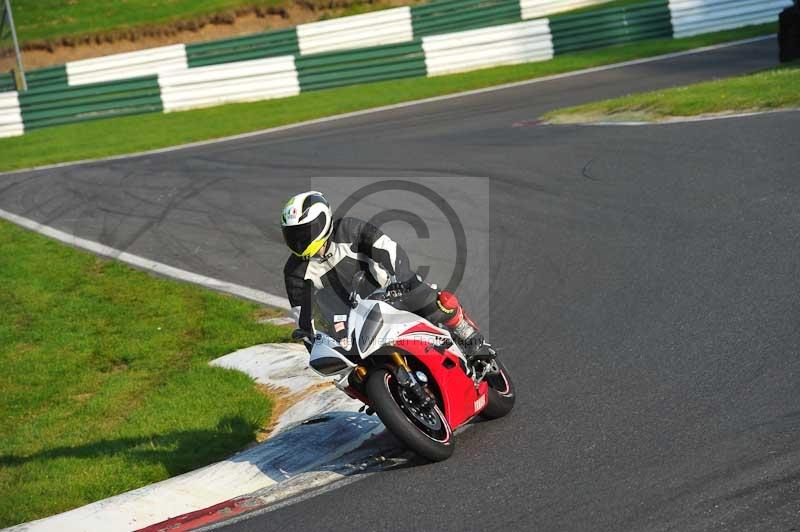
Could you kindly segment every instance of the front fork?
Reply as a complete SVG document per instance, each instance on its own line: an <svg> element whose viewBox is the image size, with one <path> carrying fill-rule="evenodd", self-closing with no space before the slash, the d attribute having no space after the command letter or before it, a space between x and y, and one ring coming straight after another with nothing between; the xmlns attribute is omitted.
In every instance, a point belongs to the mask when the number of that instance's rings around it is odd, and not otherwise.
<svg viewBox="0 0 800 532"><path fill-rule="evenodd" d="M404 357L399 353L395 351L390 356L391 360L395 363L396 367L395 374L399 385L407 391L413 400L419 404L421 408L428 409L435 406L435 401L429 392L427 392L407 363Z"/></svg>
<svg viewBox="0 0 800 532"><path fill-rule="evenodd" d="M398 383L415 402L423 409L429 409L433 407L437 404L433 395L426 389L425 385L428 381L417 376L407 363L404 356L394 350L389 357L394 365L394 373ZM351 397L369 405L368 399L348 384L348 379L346 378L336 383L337 387ZM354 368L353 373L354 377L359 383L363 383L368 376L368 371L366 367L359 365Z"/></svg>

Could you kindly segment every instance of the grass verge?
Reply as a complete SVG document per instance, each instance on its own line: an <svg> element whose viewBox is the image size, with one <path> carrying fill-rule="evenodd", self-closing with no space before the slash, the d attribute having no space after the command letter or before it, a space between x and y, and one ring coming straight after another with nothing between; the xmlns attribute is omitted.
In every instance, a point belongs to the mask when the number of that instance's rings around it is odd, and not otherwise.
<svg viewBox="0 0 800 532"><path fill-rule="evenodd" d="M776 24L765 24L687 38L654 40L559 56L549 61L501 67L439 77L405 79L304 93L290 98L229 105L175 113L142 115L75 124L31 131L22 136L0 139L0 172L40 165L130 153L215 138L375 107L562 73L592 67L690 49L768 34L776 32Z"/></svg>
<svg viewBox="0 0 800 532"><path fill-rule="evenodd" d="M800 107L800 63L768 70L754 74L627 96L553 111L542 117L551 122L560 124L614 121L658 121L666 118L687 117L710 114L729 114L739 112L764 111L786 108Z"/></svg>
<svg viewBox="0 0 800 532"><path fill-rule="evenodd" d="M0 220L0 404L0 527L40 518L174 476L228 456L253 440L270 415L271 401L243 373L207 366L209 360L245 346L288 339L286 329L259 324L254 319L258 306L190 285L158 278L113 261L101 259Z"/></svg>

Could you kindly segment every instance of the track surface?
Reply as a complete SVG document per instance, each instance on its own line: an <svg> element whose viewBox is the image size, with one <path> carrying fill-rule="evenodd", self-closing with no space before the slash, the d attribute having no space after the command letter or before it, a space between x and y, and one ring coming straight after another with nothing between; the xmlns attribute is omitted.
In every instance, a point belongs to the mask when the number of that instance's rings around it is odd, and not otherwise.
<svg viewBox="0 0 800 532"><path fill-rule="evenodd" d="M492 178L493 335L506 349L505 358L518 382L519 400L511 416L461 433L455 455L447 462L382 473L226 528L232 530L601 530L800 530L800 252L800 114L790 113L712 122L643 127L511 127L555 107L749 71L772 65L778 52L771 41L344 120L275 134L138 158L0 177L0 208L166 263L282 294L281 267L285 258L273 220L287 195L303 188L309 175L466 175Z"/></svg>

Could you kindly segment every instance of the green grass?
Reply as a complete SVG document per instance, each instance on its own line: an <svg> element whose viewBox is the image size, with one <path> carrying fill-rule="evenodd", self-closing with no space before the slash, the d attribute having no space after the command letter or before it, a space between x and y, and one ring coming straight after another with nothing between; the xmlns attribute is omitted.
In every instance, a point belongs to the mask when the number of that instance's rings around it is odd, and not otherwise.
<svg viewBox="0 0 800 532"><path fill-rule="evenodd" d="M4 171L53 163L123 154L209 139L385 105L551 75L590 67L695 48L722 42L746 38L775 32L776 24L767 24L682 39L653 40L560 56L550 61L494 68L439 77L398 80L305 93L289 98L250 103L234 104L184 112L133 116L34 130L22 136L0 139L0 171Z"/></svg>
<svg viewBox="0 0 800 532"><path fill-rule="evenodd" d="M179 474L221 459L250 443L270 416L271 402L243 373L208 366L207 361L239 348L265 342L286 341L286 330L254 322L258 306L187 284L158 278L116 262L101 259L0 221L0 435L0 527L47 516Z"/></svg>
<svg viewBox="0 0 800 532"><path fill-rule="evenodd" d="M748 75L702 83L687 86L632 95L553 111L545 115L545 119L555 123L582 123L587 122L633 120L652 121L673 117L688 117L706 114L722 114L739 112L760 111L800 107L800 65L795 64Z"/></svg>

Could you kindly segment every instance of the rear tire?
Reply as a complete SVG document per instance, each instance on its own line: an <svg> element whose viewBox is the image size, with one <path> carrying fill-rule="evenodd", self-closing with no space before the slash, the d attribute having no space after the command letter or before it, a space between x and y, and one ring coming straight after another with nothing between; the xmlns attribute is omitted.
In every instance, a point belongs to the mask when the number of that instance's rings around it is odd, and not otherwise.
<svg viewBox="0 0 800 532"><path fill-rule="evenodd" d="M499 370L498 374L485 378L489 386L487 395L488 400L487 405L480 415L487 419L496 419L507 415L513 408L515 401L515 389L513 383L507 370L500 360L496 357L495 361Z"/></svg>
<svg viewBox="0 0 800 532"><path fill-rule="evenodd" d="M454 447L452 430L438 406L434 408L433 412L441 422L442 426L440 430L441 434L430 434L412 421L410 412L406 412L400 404L404 401L399 396L400 388L394 375L386 369L380 368L371 372L366 382L366 392L374 410L389 431L408 448L423 457L433 461L443 461L452 455Z"/></svg>

